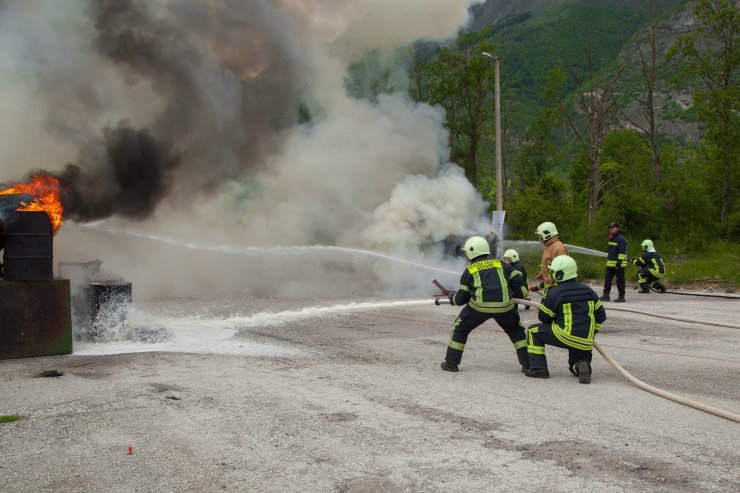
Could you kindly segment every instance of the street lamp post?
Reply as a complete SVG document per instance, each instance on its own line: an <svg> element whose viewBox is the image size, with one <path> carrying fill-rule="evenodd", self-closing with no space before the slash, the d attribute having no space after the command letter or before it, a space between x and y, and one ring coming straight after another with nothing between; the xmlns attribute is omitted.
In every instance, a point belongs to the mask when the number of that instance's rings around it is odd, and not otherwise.
<svg viewBox="0 0 740 493"><path fill-rule="evenodd" d="M502 200L502 190L503 186L502 179L502 166L501 143L500 105L500 90L499 67L499 56L494 56L487 52L482 52L481 55L490 59L494 62L495 74L495 141L496 163L496 207L497 211L503 211Z"/></svg>

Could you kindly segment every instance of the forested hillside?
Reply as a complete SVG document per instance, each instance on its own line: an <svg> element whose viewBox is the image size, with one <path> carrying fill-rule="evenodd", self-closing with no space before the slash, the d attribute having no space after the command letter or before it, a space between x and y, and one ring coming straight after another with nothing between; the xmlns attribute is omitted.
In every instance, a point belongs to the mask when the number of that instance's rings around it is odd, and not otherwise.
<svg viewBox="0 0 740 493"><path fill-rule="evenodd" d="M473 8L475 15L471 27L446 44L418 43L407 52L395 55L394 63L406 60L409 93L414 100L445 107L452 160L465 169L468 178L491 204L496 204L494 105L494 63L482 51L498 56L502 115L503 209L507 211L508 236L529 239L539 222L550 219L567 232L567 241L602 248L607 223L620 221L629 237L655 239L677 254L704 252L719 241L719 250L734 252L729 270L737 275L740 259L739 144L738 62L738 0L538 0L522 1L490 0ZM354 92L364 97L395 89L392 69L381 70L380 55L370 54L354 68L364 76L348 79L349 87L361 80Z"/></svg>

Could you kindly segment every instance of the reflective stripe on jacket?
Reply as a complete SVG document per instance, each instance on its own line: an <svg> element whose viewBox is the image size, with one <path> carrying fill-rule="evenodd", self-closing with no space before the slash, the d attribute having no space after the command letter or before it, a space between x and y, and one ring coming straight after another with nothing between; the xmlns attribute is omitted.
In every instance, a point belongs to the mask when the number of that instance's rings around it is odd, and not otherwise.
<svg viewBox="0 0 740 493"><path fill-rule="evenodd" d="M662 278L665 274L665 266L663 260L657 252L644 252L640 258L636 259L635 265L641 268L647 268L651 274L652 274L657 278Z"/></svg>
<svg viewBox="0 0 740 493"><path fill-rule="evenodd" d="M528 286L529 282L526 270L520 261L510 263L513 270L510 276L521 275L522 283L521 296L515 291L513 295L516 298L528 299L529 293Z"/></svg>
<svg viewBox="0 0 740 493"><path fill-rule="evenodd" d="M589 287L574 280L570 280L553 286L546 292L539 309L538 317L541 322L549 324L555 337L568 346L585 351L592 350L595 333L599 331L602 323L606 320L606 313L596 293Z"/></svg>
<svg viewBox="0 0 740 493"><path fill-rule="evenodd" d="M511 310L514 306L512 299L513 293L522 293L523 282L521 275L513 270L510 265L489 257L477 257L462 274L458 290L450 299L451 303L458 306L466 304L477 311L487 313L501 313Z"/></svg>
<svg viewBox="0 0 740 493"><path fill-rule="evenodd" d="M618 232L617 234L610 238L608 245L607 259L606 266L609 267L613 267L624 268L626 263L627 242L624 236Z"/></svg>

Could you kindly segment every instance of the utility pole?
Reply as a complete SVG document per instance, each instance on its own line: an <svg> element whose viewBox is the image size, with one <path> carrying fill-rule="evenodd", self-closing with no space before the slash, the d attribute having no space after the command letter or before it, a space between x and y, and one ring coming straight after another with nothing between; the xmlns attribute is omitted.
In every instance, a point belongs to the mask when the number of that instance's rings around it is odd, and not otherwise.
<svg viewBox="0 0 740 493"><path fill-rule="evenodd" d="M500 104L500 87L499 64L499 56L494 56L487 52L480 53L494 62L495 76L495 138L496 168L496 211L503 211L502 200L502 191L503 187L502 174L502 162L501 139Z"/></svg>
<svg viewBox="0 0 740 493"><path fill-rule="evenodd" d="M496 167L496 211L493 215L492 222L497 238L496 251L496 255L500 255L503 244L503 233L505 212L503 210L503 190L502 167L501 136L500 109L500 87L499 64L499 56L494 56L487 52L482 52L481 55L490 59L494 62L495 78L495 137Z"/></svg>

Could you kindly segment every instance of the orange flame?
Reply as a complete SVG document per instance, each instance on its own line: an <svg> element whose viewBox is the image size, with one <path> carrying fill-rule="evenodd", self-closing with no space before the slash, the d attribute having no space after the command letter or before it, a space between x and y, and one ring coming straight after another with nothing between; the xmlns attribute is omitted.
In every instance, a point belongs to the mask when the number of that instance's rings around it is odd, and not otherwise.
<svg viewBox="0 0 740 493"><path fill-rule="evenodd" d="M63 207L59 199L59 182L55 177L48 175L41 176L34 176L32 182L25 184L17 184L5 190L0 191L0 195L15 194L26 194L34 196L34 200L28 203L21 201L21 206L16 210L23 211L45 211L49 217L54 235L62 224Z"/></svg>

